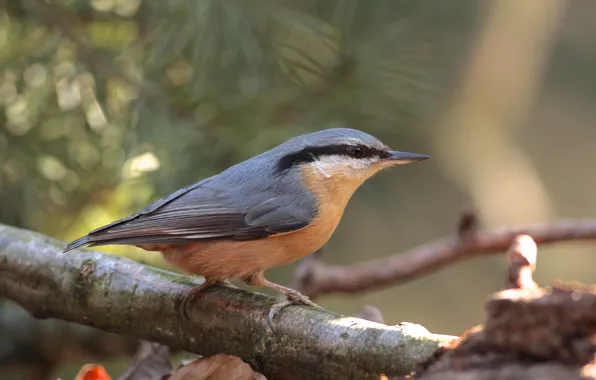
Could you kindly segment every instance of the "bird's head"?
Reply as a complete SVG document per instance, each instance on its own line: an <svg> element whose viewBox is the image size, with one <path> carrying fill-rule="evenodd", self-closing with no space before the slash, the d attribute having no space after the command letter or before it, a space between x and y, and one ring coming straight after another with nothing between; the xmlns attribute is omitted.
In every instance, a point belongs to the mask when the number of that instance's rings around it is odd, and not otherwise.
<svg viewBox="0 0 596 380"><path fill-rule="evenodd" d="M380 170L396 165L410 163L430 158L425 155L397 151L393 150L376 138L364 132L352 129L340 128L333 128L320 131L297 137L288 141L286 146L287 152L279 159L278 167L280 171L300 169L311 177L324 181L330 180L336 183L345 182L346 186L350 184L358 186Z"/></svg>

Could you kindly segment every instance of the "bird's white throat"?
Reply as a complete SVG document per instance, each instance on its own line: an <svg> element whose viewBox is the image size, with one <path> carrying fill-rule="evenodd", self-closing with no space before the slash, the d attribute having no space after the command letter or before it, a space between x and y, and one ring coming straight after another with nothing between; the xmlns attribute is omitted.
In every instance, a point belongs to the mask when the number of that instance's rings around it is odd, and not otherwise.
<svg viewBox="0 0 596 380"><path fill-rule="evenodd" d="M340 178L365 180L378 171L377 165L374 164L378 162L378 158L370 158L358 159L346 156L338 155L330 155L321 157L309 164L322 176L325 178Z"/></svg>

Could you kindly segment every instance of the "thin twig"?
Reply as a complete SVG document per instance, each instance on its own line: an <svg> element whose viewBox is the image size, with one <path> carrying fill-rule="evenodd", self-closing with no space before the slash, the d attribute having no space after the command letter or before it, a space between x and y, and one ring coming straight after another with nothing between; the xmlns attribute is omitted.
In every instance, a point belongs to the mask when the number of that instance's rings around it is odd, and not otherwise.
<svg viewBox="0 0 596 380"><path fill-rule="evenodd" d="M596 240L596 219L575 219L561 220L540 224L498 229L486 230L477 226L476 217L466 211L458 224L457 232L453 235L429 244L422 245L404 253L373 261L347 266L329 265L317 259L304 260L293 284L297 289L312 298L329 293L352 293L368 291L393 285L404 283L418 277L429 274L456 262L483 255L505 252L518 235L526 234L532 237L537 244L544 244L576 240Z"/></svg>

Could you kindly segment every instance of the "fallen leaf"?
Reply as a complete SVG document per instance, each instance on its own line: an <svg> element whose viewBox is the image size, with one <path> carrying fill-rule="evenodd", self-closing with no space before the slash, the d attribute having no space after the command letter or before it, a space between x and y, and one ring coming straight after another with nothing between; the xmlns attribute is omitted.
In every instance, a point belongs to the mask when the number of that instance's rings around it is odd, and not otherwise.
<svg viewBox="0 0 596 380"><path fill-rule="evenodd" d="M209 357L196 360L178 369L168 380L260 380L267 380L263 375L255 371L246 363L237 357L223 354L219 354Z"/></svg>
<svg viewBox="0 0 596 380"><path fill-rule="evenodd" d="M165 379L172 374L173 368L169 360L169 347L156 343L142 341L136 353L132 363L125 372L120 376L118 380L160 380Z"/></svg>
<svg viewBox="0 0 596 380"><path fill-rule="evenodd" d="M103 366L95 364L85 364L81 369L77 375L76 374L75 380L111 380L111 378L106 371Z"/></svg>

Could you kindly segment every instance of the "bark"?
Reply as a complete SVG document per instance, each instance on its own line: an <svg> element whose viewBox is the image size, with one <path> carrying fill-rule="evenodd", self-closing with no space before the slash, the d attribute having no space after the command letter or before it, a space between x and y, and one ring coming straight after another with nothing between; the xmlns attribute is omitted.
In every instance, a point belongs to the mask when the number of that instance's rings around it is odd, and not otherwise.
<svg viewBox="0 0 596 380"><path fill-rule="evenodd" d="M273 379L335 379L339 378L378 379L380 374L391 376L409 373L416 364L428 358L440 344L450 341L452 337L432 334L418 325L406 324L390 326L305 307L294 306L285 309L276 320L275 333L268 327L267 314L274 299L264 295L224 286L211 287L200 297L188 302L185 294L194 286L201 284L200 280L140 264L128 259L87 250L78 250L65 254L61 253L63 243L29 231L0 225L0 295L15 301L37 318L55 318L87 325L108 331L157 342L205 356L223 353L238 356L267 377Z"/></svg>
<svg viewBox="0 0 596 380"><path fill-rule="evenodd" d="M494 294L486 305L486 320L483 326L476 327L463 334L461 338L437 351L431 359L420 366L413 380L465 380L493 380L497 379L520 380L596 380L596 366L594 362L594 356L596 352L596 342L594 335L596 324L596 293L594 287L574 284L556 284L551 289L533 288L511 289Z"/></svg>
<svg viewBox="0 0 596 380"><path fill-rule="evenodd" d="M420 364L412 380L493 380L497 379L520 380L596 380L596 365L594 360L596 351L596 341L594 333L596 329L596 286L557 282L550 288L541 288L531 277L537 262L537 246L529 235L519 235L508 251L509 268L508 272L509 288L493 295L485 305L486 319L483 326L477 326L464 333L460 338L442 347L427 361Z"/></svg>

